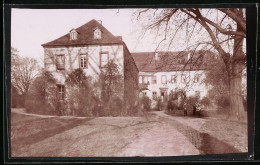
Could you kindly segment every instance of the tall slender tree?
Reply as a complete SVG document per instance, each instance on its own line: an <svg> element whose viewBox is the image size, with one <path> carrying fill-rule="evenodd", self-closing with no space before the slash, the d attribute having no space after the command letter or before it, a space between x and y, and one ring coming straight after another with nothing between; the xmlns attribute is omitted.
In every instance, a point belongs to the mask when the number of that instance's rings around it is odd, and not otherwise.
<svg viewBox="0 0 260 165"><path fill-rule="evenodd" d="M30 86L33 82L37 75L39 70L39 67L36 59L31 58L27 57L23 57L19 56L18 51L18 50L12 47L11 50L11 83L14 88L18 91L19 95L21 95L22 102L22 106L24 106L24 102L28 92Z"/></svg>

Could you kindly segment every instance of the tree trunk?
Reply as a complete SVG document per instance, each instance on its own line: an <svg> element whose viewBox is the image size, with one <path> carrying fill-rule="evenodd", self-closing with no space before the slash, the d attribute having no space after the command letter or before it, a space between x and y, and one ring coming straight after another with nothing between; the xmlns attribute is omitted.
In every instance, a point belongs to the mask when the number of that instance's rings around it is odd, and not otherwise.
<svg viewBox="0 0 260 165"><path fill-rule="evenodd" d="M231 111L235 118L241 121L245 121L247 116L246 115L243 104L243 98L241 89L242 87L242 73L244 66L245 68L244 61L244 55L245 56L243 52L243 40L244 38L240 36L235 36L234 39L234 45L232 61L232 68L230 82L230 88L229 86L230 91ZM241 32L242 30L237 24L237 32ZM242 15L242 11L241 9L241 13Z"/></svg>

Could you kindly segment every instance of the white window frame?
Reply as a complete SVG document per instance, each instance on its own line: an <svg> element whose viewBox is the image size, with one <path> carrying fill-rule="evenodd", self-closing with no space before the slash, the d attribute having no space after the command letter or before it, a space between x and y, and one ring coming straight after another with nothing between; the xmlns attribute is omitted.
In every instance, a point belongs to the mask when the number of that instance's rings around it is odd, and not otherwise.
<svg viewBox="0 0 260 165"><path fill-rule="evenodd" d="M72 40L76 40L77 38L77 32L71 32L70 35L70 39Z"/></svg>
<svg viewBox="0 0 260 165"><path fill-rule="evenodd" d="M57 86L58 96L59 100L64 100L65 94L65 86L60 84L57 84Z"/></svg>
<svg viewBox="0 0 260 165"><path fill-rule="evenodd" d="M59 54L58 56L57 54L56 65L57 70L65 70L65 55L63 54ZM64 65L60 65L59 63L59 60L61 60L61 63ZM62 59L59 59L60 58Z"/></svg>
<svg viewBox="0 0 260 165"><path fill-rule="evenodd" d="M181 77L181 81L182 83L186 83L187 82L187 78L185 74L182 74Z"/></svg>
<svg viewBox="0 0 260 165"><path fill-rule="evenodd" d="M152 76L152 84L157 84L157 76L153 75L155 76ZM155 82L154 83L154 81L155 81Z"/></svg>
<svg viewBox="0 0 260 165"><path fill-rule="evenodd" d="M80 68L87 68L88 66L88 55L86 54L81 54L80 57Z"/></svg>
<svg viewBox="0 0 260 165"><path fill-rule="evenodd" d="M99 30L98 28L94 30L94 39L101 39L101 33L102 35L100 28Z"/></svg>
<svg viewBox="0 0 260 165"><path fill-rule="evenodd" d="M171 83L177 83L177 75L171 75Z"/></svg>
<svg viewBox="0 0 260 165"><path fill-rule="evenodd" d="M194 83L198 83L200 80L200 76L197 74L195 74L194 77Z"/></svg>
<svg viewBox="0 0 260 165"><path fill-rule="evenodd" d="M161 75L161 83L163 84L167 84L167 76L165 75ZM164 78L165 76L165 80L164 82Z"/></svg>
<svg viewBox="0 0 260 165"><path fill-rule="evenodd" d="M107 52L100 52L100 67L104 67L108 64L109 60L109 53ZM104 65L103 56L107 55L106 56L108 57L106 58L107 60L105 64Z"/></svg>
<svg viewBox="0 0 260 165"><path fill-rule="evenodd" d="M140 84L144 82L143 81L142 82L143 78L142 76L139 76L139 82Z"/></svg>

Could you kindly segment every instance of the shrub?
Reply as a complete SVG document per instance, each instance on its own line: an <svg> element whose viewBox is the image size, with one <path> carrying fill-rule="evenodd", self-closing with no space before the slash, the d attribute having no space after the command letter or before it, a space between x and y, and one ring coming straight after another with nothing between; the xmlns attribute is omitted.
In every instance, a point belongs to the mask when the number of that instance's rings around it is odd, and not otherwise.
<svg viewBox="0 0 260 165"><path fill-rule="evenodd" d="M191 97L187 97L186 100L186 105L188 110L193 110L193 105L194 107L195 103L199 101L197 97L195 96L189 96Z"/></svg>
<svg viewBox="0 0 260 165"><path fill-rule="evenodd" d="M206 107L207 107L211 104L211 100L207 97L205 97L201 100L201 104L205 106Z"/></svg>
<svg viewBox="0 0 260 165"><path fill-rule="evenodd" d="M144 95L141 99L141 103L145 111L150 111L151 109L151 101L149 97L145 96Z"/></svg>
<svg viewBox="0 0 260 165"><path fill-rule="evenodd" d="M76 69L68 75L68 78L66 79L67 91L66 99L67 103L67 108L68 106L71 115L80 116L93 116L93 110L95 107L96 102L95 97L93 91L92 85L90 82L91 77L87 77L82 69Z"/></svg>
<svg viewBox="0 0 260 165"><path fill-rule="evenodd" d="M27 112L34 113L42 114L55 115L60 115L61 113L56 109L59 107L57 103L56 87L56 83L54 78L53 77L50 72L44 71L42 71L40 76L35 79L28 92L28 94L25 101L25 107Z"/></svg>
<svg viewBox="0 0 260 165"><path fill-rule="evenodd" d="M161 98L157 98L156 110L160 111L161 109L162 111L163 105Z"/></svg>

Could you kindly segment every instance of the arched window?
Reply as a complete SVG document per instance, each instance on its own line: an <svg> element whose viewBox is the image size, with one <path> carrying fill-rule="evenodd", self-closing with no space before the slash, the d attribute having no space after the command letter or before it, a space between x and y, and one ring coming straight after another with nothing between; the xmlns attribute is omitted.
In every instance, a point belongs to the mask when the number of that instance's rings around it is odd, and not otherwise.
<svg viewBox="0 0 260 165"><path fill-rule="evenodd" d="M101 39L101 30L100 29L96 29L94 32L94 39Z"/></svg>

